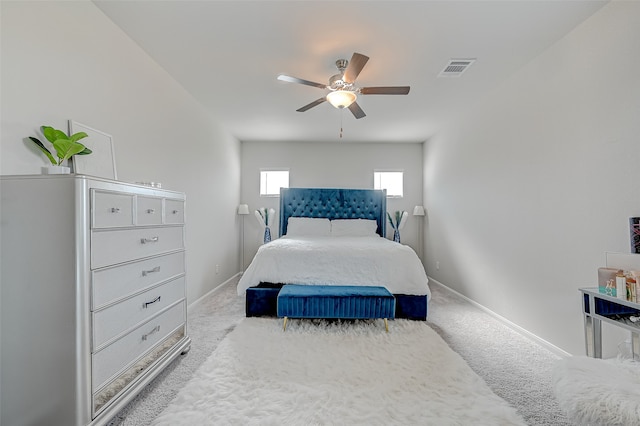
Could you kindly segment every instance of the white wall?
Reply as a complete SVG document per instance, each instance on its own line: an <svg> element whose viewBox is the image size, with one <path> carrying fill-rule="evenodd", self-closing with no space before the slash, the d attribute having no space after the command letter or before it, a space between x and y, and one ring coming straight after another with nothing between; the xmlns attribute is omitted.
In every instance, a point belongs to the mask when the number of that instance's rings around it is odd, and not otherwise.
<svg viewBox="0 0 640 426"><path fill-rule="evenodd" d="M24 139L28 136L35 136L43 124L65 129L69 118L113 135L119 180L130 182L141 181L161 182L164 188L187 192L187 244L188 300L193 301L237 272L239 223L235 213L239 198L240 176L240 143L221 128L214 118L92 3L87 1L8 2L1 1L2 37L1 89L2 125L0 142L1 154L0 170L2 174L38 174L47 159ZM215 264L221 265L220 273L215 275Z"/></svg>
<svg viewBox="0 0 640 426"><path fill-rule="evenodd" d="M597 286L597 267L605 265L604 251L630 252L628 218L640 215L640 60L638 48L640 37L640 2L612 2L518 72L465 117L442 131L425 144L424 161L425 178L424 195L428 213L426 265L429 275L557 346L574 354L584 354L583 326L578 288ZM605 356L615 355L617 344L622 336L607 341Z"/></svg>
<svg viewBox="0 0 640 426"><path fill-rule="evenodd" d="M259 192L260 170L266 168L284 168L290 170L290 187L346 188L373 189L373 173L375 169L385 169L402 170L404 174L404 197L400 199L388 198L387 203L387 211L405 210L412 214L414 205L422 205L422 144L416 143L407 144L375 143L310 143L242 142L242 173L241 198L243 202L248 204L251 212L260 207L273 207L279 216L279 197L260 197ZM245 232L245 261L248 265L262 241L261 231L256 218L252 215L247 217ZM402 242L416 248L417 234L417 221L412 215L401 233ZM391 227L387 225L387 233L390 239L393 234ZM278 226L271 232L275 238L278 234Z"/></svg>

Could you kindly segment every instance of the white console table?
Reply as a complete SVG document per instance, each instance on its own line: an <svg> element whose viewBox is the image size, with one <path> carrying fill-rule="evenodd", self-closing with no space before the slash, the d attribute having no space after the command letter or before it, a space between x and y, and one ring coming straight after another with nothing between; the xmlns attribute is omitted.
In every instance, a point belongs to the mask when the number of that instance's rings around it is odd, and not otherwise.
<svg viewBox="0 0 640 426"><path fill-rule="evenodd" d="M603 321L626 329L631 332L631 345L633 357L636 358L640 355L640 322L634 323L627 318L632 315L640 317L640 303L636 303L601 293L597 287L595 288L583 288L579 289L582 294L582 301L584 320L585 339L586 355L596 358L602 358L602 347L601 330Z"/></svg>

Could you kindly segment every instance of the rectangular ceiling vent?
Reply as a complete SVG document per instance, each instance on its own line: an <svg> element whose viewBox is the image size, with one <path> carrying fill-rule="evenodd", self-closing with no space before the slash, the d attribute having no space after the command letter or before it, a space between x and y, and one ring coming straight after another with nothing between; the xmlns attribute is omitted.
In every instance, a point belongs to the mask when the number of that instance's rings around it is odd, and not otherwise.
<svg viewBox="0 0 640 426"><path fill-rule="evenodd" d="M440 73L437 77L459 77L474 63L476 59L451 59L445 67Z"/></svg>

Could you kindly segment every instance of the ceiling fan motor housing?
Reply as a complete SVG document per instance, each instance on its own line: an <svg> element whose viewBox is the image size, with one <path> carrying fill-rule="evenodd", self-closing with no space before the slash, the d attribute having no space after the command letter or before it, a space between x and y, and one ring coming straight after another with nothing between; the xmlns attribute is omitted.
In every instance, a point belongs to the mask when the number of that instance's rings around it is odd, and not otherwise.
<svg viewBox="0 0 640 426"><path fill-rule="evenodd" d="M328 88L333 91L338 90L356 91L354 85L347 83L343 81L343 74L337 74L330 77L329 82Z"/></svg>
<svg viewBox="0 0 640 426"><path fill-rule="evenodd" d="M348 84L343 81L344 73L348 65L349 61L345 59L338 59L335 63L340 73L334 75L330 77L328 87L332 90L353 90L353 85Z"/></svg>

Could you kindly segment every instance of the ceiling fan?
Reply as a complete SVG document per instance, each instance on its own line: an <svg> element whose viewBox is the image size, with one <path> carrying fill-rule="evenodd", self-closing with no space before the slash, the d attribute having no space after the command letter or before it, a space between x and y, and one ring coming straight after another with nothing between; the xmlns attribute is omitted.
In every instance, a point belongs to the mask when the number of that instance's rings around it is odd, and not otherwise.
<svg viewBox="0 0 640 426"><path fill-rule="evenodd" d="M282 74L276 78L282 81L302 84L323 89L329 90L328 94L298 109L297 112L304 112L326 101L330 103L335 107L340 109L344 108L348 108L357 119L367 116L356 101L358 95L370 95L374 94L383 95L405 95L409 93L410 86L362 87L362 88L355 86L355 81L369 59L370 58L359 53L354 53L350 61L343 59L336 60L336 66L340 72L330 77L328 85L314 82Z"/></svg>

